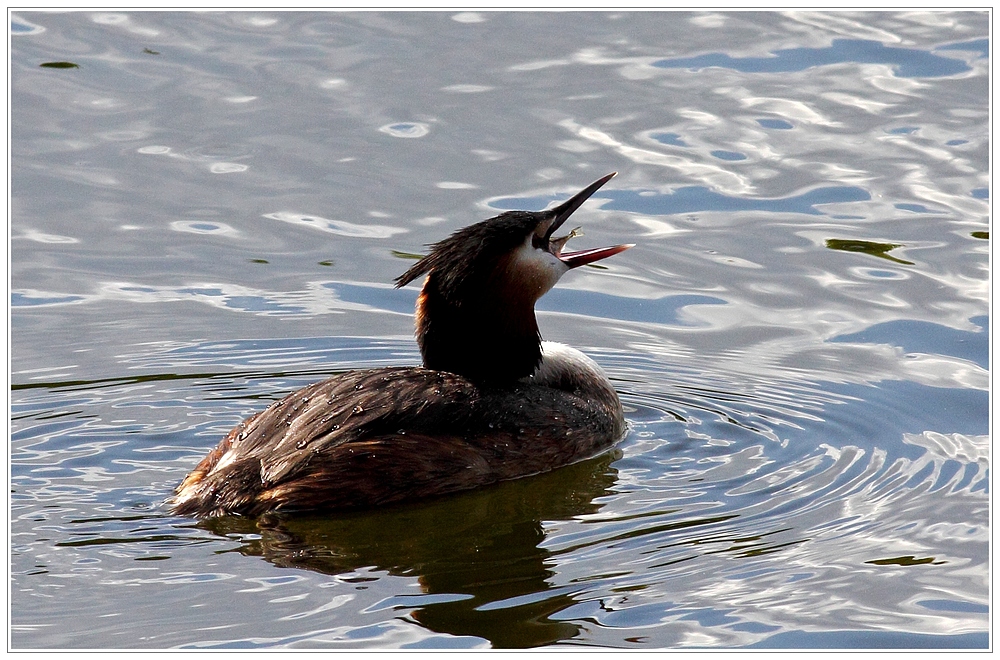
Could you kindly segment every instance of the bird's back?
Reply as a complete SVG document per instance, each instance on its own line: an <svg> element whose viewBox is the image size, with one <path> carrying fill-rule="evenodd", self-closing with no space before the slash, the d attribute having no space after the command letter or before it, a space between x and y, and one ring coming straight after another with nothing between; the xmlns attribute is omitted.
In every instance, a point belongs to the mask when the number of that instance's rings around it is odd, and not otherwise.
<svg viewBox="0 0 1000 660"><path fill-rule="evenodd" d="M620 403L610 384L520 382L502 387L480 386L463 377L447 372L411 367L351 371L301 389L250 418L231 431L177 488L173 507L178 514L204 516L227 514L257 515L266 511L306 508L331 510L357 508L429 497L543 472L595 455L618 441L625 429Z"/></svg>

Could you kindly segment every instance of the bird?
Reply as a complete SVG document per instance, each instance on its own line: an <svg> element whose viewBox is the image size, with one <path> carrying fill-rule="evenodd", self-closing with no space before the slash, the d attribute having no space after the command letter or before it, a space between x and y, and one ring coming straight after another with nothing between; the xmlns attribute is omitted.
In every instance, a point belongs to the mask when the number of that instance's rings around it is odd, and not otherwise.
<svg viewBox="0 0 1000 660"><path fill-rule="evenodd" d="M461 229L429 247L429 252L395 280L397 289L425 276L415 307L415 336L424 365L350 370L293 392L237 425L194 468L177 487L169 501L174 514L202 518L230 515L253 517L280 512L335 512L413 502L548 471L601 454L621 440L628 430L620 398L602 368L576 348L542 340L534 312L534 303L570 270L615 255L635 245L626 244L567 252L564 247L580 228L558 238L553 235L578 208L617 173L613 171L547 211L508 211Z"/></svg>

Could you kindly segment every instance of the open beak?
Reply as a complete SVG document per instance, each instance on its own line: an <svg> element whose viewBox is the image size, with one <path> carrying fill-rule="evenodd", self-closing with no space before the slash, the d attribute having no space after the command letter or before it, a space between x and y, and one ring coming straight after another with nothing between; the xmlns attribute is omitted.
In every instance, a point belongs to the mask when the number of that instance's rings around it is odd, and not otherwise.
<svg viewBox="0 0 1000 660"><path fill-rule="evenodd" d="M634 244L622 244L620 245L562 253L555 255L561 260L570 268L573 268L591 263L617 254L634 246Z"/></svg>
<svg viewBox="0 0 1000 660"><path fill-rule="evenodd" d="M618 173L613 172L594 182L568 200L548 211L552 218L551 223L545 228L543 240L547 242L551 252L570 268L581 266L612 256L634 246L634 244L627 244L569 252L562 252L562 248L569 239L577 235L578 228L571 231L568 235L557 238L552 237L555 231L591 196Z"/></svg>

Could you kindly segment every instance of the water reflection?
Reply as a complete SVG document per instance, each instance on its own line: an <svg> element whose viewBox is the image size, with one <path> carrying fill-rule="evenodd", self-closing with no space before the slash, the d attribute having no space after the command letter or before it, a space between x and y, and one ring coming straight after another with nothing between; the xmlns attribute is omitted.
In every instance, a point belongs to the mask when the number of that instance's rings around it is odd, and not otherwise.
<svg viewBox="0 0 1000 660"><path fill-rule="evenodd" d="M618 473L610 464L614 456L609 454L534 478L523 479L429 503L333 517L268 516L256 522L233 517L208 520L201 525L219 534L248 534L260 537L244 542L238 552L264 558L276 566L305 569L331 575L341 575L365 567L416 577L424 594L439 597L425 600L415 608L412 598L399 598L385 606L408 612L410 617L433 631L485 638L498 648L536 647L575 637L580 629L575 623L550 619L549 615L573 605L572 590L553 590L549 582L552 553L539 545L545 538L543 520L565 520L600 511L601 505L594 500L609 493Z"/></svg>
<svg viewBox="0 0 1000 660"><path fill-rule="evenodd" d="M871 200L870 194L858 186L831 186L812 189L796 195L772 199L764 199L722 194L704 186L685 186L667 192L647 190L632 190L607 188L594 195L594 199L611 199L601 206L602 210L614 210L653 215L670 215L716 211L767 211L777 213L796 213L812 215L824 215L817 205L844 203ZM528 208L544 208L549 202L562 200L560 195L496 199L490 203L491 207L504 210Z"/></svg>
<svg viewBox="0 0 1000 660"><path fill-rule="evenodd" d="M970 70L969 66L961 60L937 55L923 49L886 46L876 41L855 39L834 39L828 47L805 47L775 50L766 57L734 57L724 53L712 53L693 57L665 59L652 63L656 67L700 69L710 67L722 67L750 73L774 73L804 71L808 68L843 63L871 63L892 65L898 77L934 77L954 75ZM961 50L980 51L986 47L982 39L960 47L956 44L945 48Z"/></svg>
<svg viewBox="0 0 1000 660"><path fill-rule="evenodd" d="M903 246L901 244L883 243L854 239L826 239L826 246L830 249L851 252L858 252L881 258L898 263L906 265L915 265L911 262L887 254L892 250Z"/></svg>

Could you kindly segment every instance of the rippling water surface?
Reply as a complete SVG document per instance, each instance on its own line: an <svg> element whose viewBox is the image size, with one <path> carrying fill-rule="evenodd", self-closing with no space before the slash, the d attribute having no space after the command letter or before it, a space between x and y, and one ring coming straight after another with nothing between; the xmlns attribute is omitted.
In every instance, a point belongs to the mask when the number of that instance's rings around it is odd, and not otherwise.
<svg viewBox="0 0 1000 660"><path fill-rule="evenodd" d="M12 14L11 401L11 642L14 648L447 648L567 645L621 647L986 648L989 644L989 326L988 13L807 13L58 13ZM631 430L615 452L551 473L432 502L350 515L197 521L171 516L162 503L185 473L239 420L292 390L346 368L419 362L410 334L416 289L389 285L430 242L506 208L541 209L615 169L621 173L573 217L584 229L579 248L628 241L637 248L571 275L538 304L544 337L578 346L604 365L622 396Z"/></svg>

